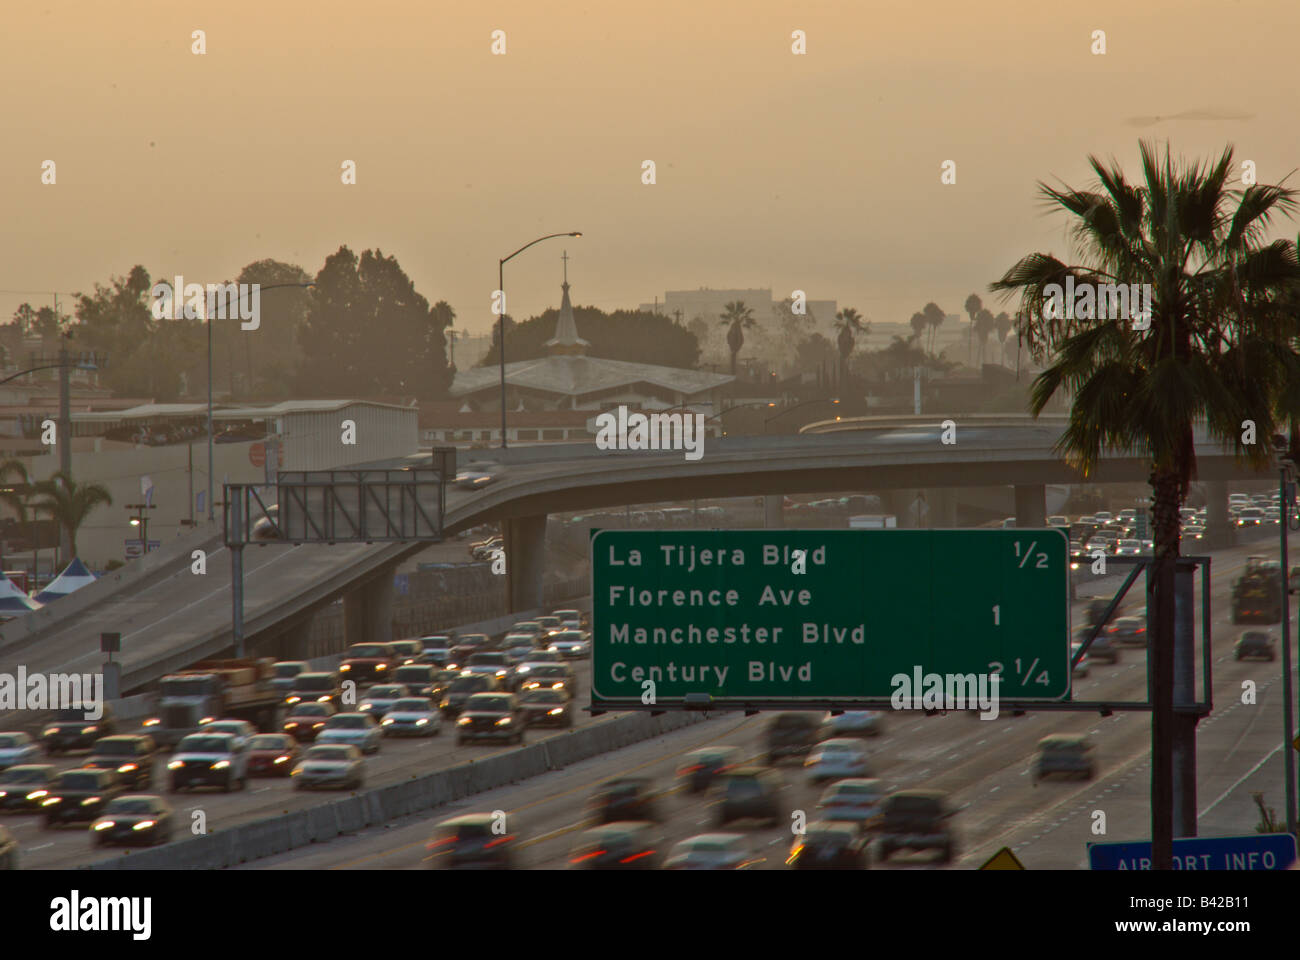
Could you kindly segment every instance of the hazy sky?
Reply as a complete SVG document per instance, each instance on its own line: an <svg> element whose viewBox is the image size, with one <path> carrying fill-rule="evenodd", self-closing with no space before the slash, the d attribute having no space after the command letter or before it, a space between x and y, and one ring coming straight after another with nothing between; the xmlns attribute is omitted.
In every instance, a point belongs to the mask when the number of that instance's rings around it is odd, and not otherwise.
<svg viewBox="0 0 1300 960"><path fill-rule="evenodd" d="M268 256L295 262L314 274L340 244L394 254L428 300L448 299L462 328L486 330L498 259L545 232L582 230L585 238L541 243L506 266L510 312L521 319L559 302L560 253L567 245L575 303L630 308L669 289L766 287L855 306L873 320L902 322L932 298L950 314L1031 249L1067 253L1063 216L1045 216L1034 186L1039 179L1086 185L1088 153L1118 157L1135 176L1138 137L1168 138L1185 157L1215 157L1229 141L1257 165L1261 182L1277 182L1298 166L1293 58L1300 4L1261 0L1104 0L1083 4L1015 0L876 3L799 0L448 3L444 0L227 0L219 5L188 0L6 3L0 23L0 101L5 122L0 291L0 307L6 320L21 301L51 302L37 291L83 291L141 262L154 276L215 283ZM791 32L806 30L807 55L791 54ZM342 161L357 162L357 185L341 184ZM957 184L940 184L940 163L957 163ZM657 184L641 184L641 163L657 162ZM57 185L40 183L44 160L57 163ZM506 31L507 54L490 53L495 29ZM1106 31L1106 55L1089 53L1096 29ZM206 30L206 55L190 52L196 29ZM1133 123L1192 112L1213 117Z"/></svg>

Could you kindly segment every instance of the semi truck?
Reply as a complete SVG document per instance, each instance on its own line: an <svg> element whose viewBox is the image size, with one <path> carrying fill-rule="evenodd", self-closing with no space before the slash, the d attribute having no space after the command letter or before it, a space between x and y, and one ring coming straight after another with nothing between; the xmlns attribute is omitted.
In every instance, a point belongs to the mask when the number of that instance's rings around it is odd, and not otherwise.
<svg viewBox="0 0 1300 960"><path fill-rule="evenodd" d="M173 746L188 734L199 731L204 724L220 719L242 719L250 722L263 731L275 731L284 697L273 685L274 671L272 658L203 661L188 669L161 678L156 712L144 722L144 731L160 744Z"/></svg>
<svg viewBox="0 0 1300 960"><path fill-rule="evenodd" d="M1242 575L1234 583L1232 601L1232 623L1237 624L1272 624L1281 622L1283 579L1280 564L1262 557L1253 556L1248 558Z"/></svg>

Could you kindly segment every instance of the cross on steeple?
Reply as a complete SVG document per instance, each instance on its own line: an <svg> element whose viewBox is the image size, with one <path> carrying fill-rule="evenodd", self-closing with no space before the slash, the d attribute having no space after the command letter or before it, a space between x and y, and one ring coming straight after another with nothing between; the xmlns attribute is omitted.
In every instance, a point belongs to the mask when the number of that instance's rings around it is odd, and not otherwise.
<svg viewBox="0 0 1300 960"><path fill-rule="evenodd" d="M562 261L564 261L564 281L567 285L567 260L569 259L567 256L567 248L562 254Z"/></svg>

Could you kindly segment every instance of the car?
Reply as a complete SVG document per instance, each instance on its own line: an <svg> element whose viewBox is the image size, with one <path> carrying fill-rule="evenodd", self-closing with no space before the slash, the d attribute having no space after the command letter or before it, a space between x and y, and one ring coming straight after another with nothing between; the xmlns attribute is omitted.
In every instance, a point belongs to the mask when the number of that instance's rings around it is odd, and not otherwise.
<svg viewBox="0 0 1300 960"><path fill-rule="evenodd" d="M278 503L264 507L263 515L257 518L251 527L251 539L258 541L278 540L282 538L282 533L278 526Z"/></svg>
<svg viewBox="0 0 1300 960"><path fill-rule="evenodd" d="M526 717L528 726L553 726L571 728L574 722L573 700L567 691L547 688L540 688L526 691L519 695L518 700L521 708Z"/></svg>
<svg viewBox="0 0 1300 960"><path fill-rule="evenodd" d="M301 755L301 749L296 739L289 734L258 734L251 738L248 744L248 775L253 776L282 776L287 777Z"/></svg>
<svg viewBox="0 0 1300 960"><path fill-rule="evenodd" d="M832 717L828 723L828 732L834 737L872 737L880 735L883 729L883 716L879 711L867 710L848 711Z"/></svg>
<svg viewBox="0 0 1300 960"><path fill-rule="evenodd" d="M1104 523L1112 521L1115 519L1115 515L1108 511L1097 511L1093 515L1098 523Z"/></svg>
<svg viewBox="0 0 1300 960"><path fill-rule="evenodd" d="M662 834L656 823L641 821L616 821L599 825L583 831L578 837L569 857L569 867L580 869L656 869L661 858Z"/></svg>
<svg viewBox="0 0 1300 960"><path fill-rule="evenodd" d="M1181 535L1183 539L1192 540L1203 540L1205 533L1205 526L1200 524L1188 524L1183 529Z"/></svg>
<svg viewBox="0 0 1300 960"><path fill-rule="evenodd" d="M348 646L338 667L339 679L351 679L359 684L384 681L399 662L398 654L391 644L383 643L359 643Z"/></svg>
<svg viewBox="0 0 1300 960"><path fill-rule="evenodd" d="M310 701L294 705L283 723L283 731L300 743L307 742L314 742L319 732L323 730L328 719L337 713L337 708L331 703Z"/></svg>
<svg viewBox="0 0 1300 960"><path fill-rule="evenodd" d="M116 797L105 806L100 814L91 824L89 829L97 846L104 846L116 843L128 844L139 843L150 845L166 843L171 839L173 828L173 810L162 797L147 794L139 795L133 794Z"/></svg>
<svg viewBox="0 0 1300 960"><path fill-rule="evenodd" d="M1147 627L1145 617L1137 616L1126 616L1115 619L1109 629L1109 640L1120 644L1146 646L1148 641Z"/></svg>
<svg viewBox="0 0 1300 960"><path fill-rule="evenodd" d="M562 664L566 662L564 655L558 651L541 650L534 647L529 651L528 655L521 665L530 667L536 664Z"/></svg>
<svg viewBox="0 0 1300 960"><path fill-rule="evenodd" d="M1137 539L1119 539L1115 541L1114 550L1114 555L1120 557L1131 557L1140 555L1142 547L1141 541Z"/></svg>
<svg viewBox="0 0 1300 960"><path fill-rule="evenodd" d="M847 778L861 778L870 776L867 750L857 739L835 738L819 743L809 754L804 762L805 774L809 783L817 784L823 781Z"/></svg>
<svg viewBox="0 0 1300 960"><path fill-rule="evenodd" d="M323 703L337 703L341 696L341 687L336 674L324 672L304 672L297 675L285 698L285 703L290 706L306 701L313 701Z"/></svg>
<svg viewBox="0 0 1300 960"><path fill-rule="evenodd" d="M9 829L0 824L0 870L19 870L21 860L19 843Z"/></svg>
<svg viewBox="0 0 1300 960"><path fill-rule="evenodd" d="M1239 527L1256 527L1262 524L1265 519L1265 514L1263 508L1251 506L1241 509L1236 518L1236 525Z"/></svg>
<svg viewBox="0 0 1300 960"><path fill-rule="evenodd" d="M233 719L220 719L204 725L202 732L215 734L226 733L233 735L240 746L245 746L258 732L255 726L248 721Z"/></svg>
<svg viewBox="0 0 1300 960"><path fill-rule="evenodd" d="M466 701L457 721L457 745L482 740L494 740L523 744L528 718L514 695L506 692L473 693Z"/></svg>
<svg viewBox="0 0 1300 960"><path fill-rule="evenodd" d="M384 716L394 703L401 699L414 695L406 684L398 682L378 684L371 687L357 707L357 712L369 713L378 720Z"/></svg>
<svg viewBox="0 0 1300 960"><path fill-rule="evenodd" d="M391 641L391 645L397 654L397 667L416 663L417 659L422 653L424 648L420 639L414 638Z"/></svg>
<svg viewBox="0 0 1300 960"><path fill-rule="evenodd" d="M97 739L116 733L116 724L110 707L106 703L101 705L102 714L98 719L90 720L85 716L89 712L97 712L88 707L75 706L57 711L54 720L46 724L42 731L42 743L46 753L52 756L71 750L90 748Z"/></svg>
<svg viewBox="0 0 1300 960"><path fill-rule="evenodd" d="M819 820L807 823L803 834L795 836L786 864L794 869L867 869L870 864L870 838L863 835L854 825L832 821Z"/></svg>
<svg viewBox="0 0 1300 960"><path fill-rule="evenodd" d="M433 701L426 697L410 697L397 700L381 721L382 734L388 736L434 736L440 734L442 717Z"/></svg>
<svg viewBox="0 0 1300 960"><path fill-rule="evenodd" d="M1275 636L1268 632L1256 630L1250 630L1242 633L1234 645L1234 659L1239 661L1249 659L1264 659L1270 661L1275 660L1276 656L1277 641Z"/></svg>
<svg viewBox="0 0 1300 960"><path fill-rule="evenodd" d="M817 743L826 738L828 731L825 714L812 712L786 712L778 714L770 720L766 731L767 747L767 764L771 766L791 757L803 760Z"/></svg>
<svg viewBox="0 0 1300 960"><path fill-rule="evenodd" d="M295 790L313 789L319 787L361 790L364 784L364 760L360 749L349 744L315 744L307 750L300 761L292 770L291 775Z"/></svg>
<svg viewBox="0 0 1300 960"><path fill-rule="evenodd" d="M595 824L606 824L618 821L658 821L661 817L662 797L650 778L633 776L614 779L601 784L587 803L590 819Z"/></svg>
<svg viewBox="0 0 1300 960"><path fill-rule="evenodd" d="M579 610L574 608L565 608L552 611L552 615L560 620L562 624L575 623L579 629L585 629L588 625L587 617Z"/></svg>
<svg viewBox="0 0 1300 960"><path fill-rule="evenodd" d="M822 820L854 823L862 830L879 821L883 811L883 804L887 791L883 780L871 778L847 778L829 785L823 792L817 804Z"/></svg>
<svg viewBox="0 0 1300 960"><path fill-rule="evenodd" d="M585 631L577 630L562 630L552 635L550 643L547 648L548 652L557 652L567 659L583 659L590 656L590 636Z"/></svg>
<svg viewBox="0 0 1300 960"><path fill-rule="evenodd" d="M763 820L770 826L779 825L784 818L785 784L778 772L761 767L736 767L723 775L720 787L720 799L715 802L714 816L716 824L720 827L739 820L756 819Z"/></svg>
<svg viewBox="0 0 1300 960"><path fill-rule="evenodd" d="M240 743L236 735L229 733L210 733L206 731L185 736L174 749L173 758L167 765L170 775L170 792L176 792L196 786L219 786L226 793L237 787L242 790L248 786L248 742Z"/></svg>
<svg viewBox="0 0 1300 960"><path fill-rule="evenodd" d="M63 771L54 775L48 789L48 795L41 799L41 812L44 816L43 827L49 829L70 822L90 822L96 818L104 806L125 792L114 771L94 768L82 768Z"/></svg>
<svg viewBox="0 0 1300 960"><path fill-rule="evenodd" d="M443 698L438 704L445 717L455 717L460 713L469 697L478 693L501 692L508 692L495 676L472 675L457 677L448 687Z"/></svg>
<svg viewBox="0 0 1300 960"><path fill-rule="evenodd" d="M99 739L92 747L90 755L83 762L82 766L115 770L121 783L126 787L133 790L150 787L153 782L153 768L158 749L152 738L146 735L116 735Z"/></svg>
<svg viewBox="0 0 1300 960"><path fill-rule="evenodd" d="M496 677L501 683L509 685L509 680L512 670L511 665L505 653L497 651L482 651L471 654L462 668L462 675L484 675Z"/></svg>
<svg viewBox="0 0 1300 960"><path fill-rule="evenodd" d="M545 615L537 617L537 622L543 627L546 634L552 636L562 630L562 621L558 617L551 615Z"/></svg>
<svg viewBox="0 0 1300 960"><path fill-rule="evenodd" d="M1086 678L1089 674L1090 665L1088 656L1085 654L1072 668L1071 674L1072 678ZM1078 641L1071 643L1071 652L1070 657L1072 663L1083 645Z"/></svg>
<svg viewBox="0 0 1300 960"><path fill-rule="evenodd" d="M526 634L534 638L534 642L539 637L545 638L549 634L539 621L532 621L520 621L515 623L510 629L509 634Z"/></svg>
<svg viewBox="0 0 1300 960"><path fill-rule="evenodd" d="M1105 630L1099 632L1087 650L1087 655L1092 662L1105 661L1111 664L1119 663L1120 655L1119 647L1110 640ZM1081 645L1090 633L1092 628L1084 627L1079 630L1076 635L1076 641Z"/></svg>
<svg viewBox="0 0 1300 960"><path fill-rule="evenodd" d="M455 646L451 648L446 666L450 669L462 669L470 657L479 652L487 652L491 645L490 639L485 635L469 635L459 639ZM531 642L531 635L528 640Z"/></svg>
<svg viewBox="0 0 1300 960"><path fill-rule="evenodd" d="M706 791L728 773L742 765L743 753L738 747L724 745L716 745L696 749L686 754L677 772L678 779L688 793L702 793Z"/></svg>
<svg viewBox="0 0 1300 960"><path fill-rule="evenodd" d="M530 642L526 645L519 645L510 647L503 651L512 667L512 677L515 676L514 672L515 668L531 659L532 655L538 652L534 646Z"/></svg>
<svg viewBox="0 0 1300 960"><path fill-rule="evenodd" d="M1057 734L1042 738L1038 744L1038 754L1033 767L1033 780L1038 781L1055 774L1063 774L1088 780L1095 776L1095 751L1092 743L1085 736Z"/></svg>
<svg viewBox="0 0 1300 960"><path fill-rule="evenodd" d="M1053 527L1068 527L1070 522L1068 517L1064 515L1052 515L1047 518L1047 525Z"/></svg>
<svg viewBox="0 0 1300 960"><path fill-rule="evenodd" d="M452 638L446 635L432 635L421 638L422 650L416 662L427 663L441 667L445 667L449 662L451 655L451 650L454 644Z"/></svg>
<svg viewBox="0 0 1300 960"><path fill-rule="evenodd" d="M471 813L461 815L439 823L426 847L430 852L430 866L434 868L461 869L511 869L517 865L517 831L506 832L506 818L489 813Z"/></svg>
<svg viewBox="0 0 1300 960"><path fill-rule="evenodd" d="M663 870L731 870L752 868L764 861L752 849L748 838L744 834L718 832L693 836L674 845L663 863Z"/></svg>
<svg viewBox="0 0 1300 960"><path fill-rule="evenodd" d="M11 766L31 763L39 759L41 755L41 748L28 733L20 731L0 732L0 771Z"/></svg>
<svg viewBox="0 0 1300 960"><path fill-rule="evenodd" d="M454 481L457 486L469 490L478 490L496 481L501 470L498 465L478 463L470 465L458 471Z"/></svg>
<svg viewBox="0 0 1300 960"><path fill-rule="evenodd" d="M39 812L41 802L48 794L48 788L56 773L56 768L49 764L29 764L10 767L0 773L0 811Z"/></svg>
<svg viewBox="0 0 1300 960"><path fill-rule="evenodd" d="M524 691L548 687L567 690L574 698L579 695L576 673L569 664L560 664L532 661L520 665L518 689ZM523 666L528 668L526 672L522 672Z"/></svg>
<svg viewBox="0 0 1300 960"><path fill-rule="evenodd" d="M955 854L956 846L950 822L953 812L948 804L946 795L936 791L918 790L900 790L886 796L877 830L877 858L883 861L899 850L919 851L938 850L938 862L949 863Z"/></svg>
<svg viewBox="0 0 1300 960"><path fill-rule="evenodd" d="M273 664L272 669L272 677L270 682L272 687L287 694L292 689L294 679L301 673L305 672L308 668L308 664L304 661L298 660L280 661Z"/></svg>
<svg viewBox="0 0 1300 960"><path fill-rule="evenodd" d="M379 752L382 735L382 729L374 717L368 713L358 712L336 713L326 721L325 726L316 737L316 744L346 744L358 747L364 754L374 754Z"/></svg>

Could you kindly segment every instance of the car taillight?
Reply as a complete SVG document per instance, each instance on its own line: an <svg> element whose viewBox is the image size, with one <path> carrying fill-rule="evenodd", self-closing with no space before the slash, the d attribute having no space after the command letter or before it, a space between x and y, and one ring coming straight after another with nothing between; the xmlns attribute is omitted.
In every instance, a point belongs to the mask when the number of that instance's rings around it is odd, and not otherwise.
<svg viewBox="0 0 1300 960"><path fill-rule="evenodd" d="M697 764L692 766L684 767L678 772L682 775L687 775L698 771L702 769L702 766Z"/></svg>
<svg viewBox="0 0 1300 960"><path fill-rule="evenodd" d="M623 864L629 863L653 854L657 851L649 849L620 860L619 862Z"/></svg>
<svg viewBox="0 0 1300 960"><path fill-rule="evenodd" d="M602 849L585 854L575 858L571 858L570 862L575 864L590 859L601 856L602 856L608 852Z"/></svg>

